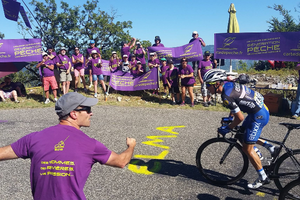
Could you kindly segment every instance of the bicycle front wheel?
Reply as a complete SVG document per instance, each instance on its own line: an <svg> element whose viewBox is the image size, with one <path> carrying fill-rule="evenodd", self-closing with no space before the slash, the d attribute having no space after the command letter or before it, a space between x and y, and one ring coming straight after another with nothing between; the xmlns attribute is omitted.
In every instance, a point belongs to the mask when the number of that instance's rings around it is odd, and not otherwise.
<svg viewBox="0 0 300 200"><path fill-rule="evenodd" d="M274 181L278 189L280 190L284 187L289 183L299 178L300 176L300 167L293 159L294 156L294 158L300 163L300 149L296 149L298 150L293 150L293 156L291 157L286 153L281 156L277 161L274 168L274 176L277 177Z"/></svg>
<svg viewBox="0 0 300 200"><path fill-rule="evenodd" d="M279 200L300 200L300 179L296 180L295 180L285 186L280 192Z"/></svg>
<svg viewBox="0 0 300 200"><path fill-rule="evenodd" d="M238 143L232 144L228 142L223 138L214 138L207 141L200 146L197 152L196 161L197 167L202 175L213 184L222 185L226 185L235 183L243 177L247 171L249 163L247 156L243 153L242 148Z"/></svg>

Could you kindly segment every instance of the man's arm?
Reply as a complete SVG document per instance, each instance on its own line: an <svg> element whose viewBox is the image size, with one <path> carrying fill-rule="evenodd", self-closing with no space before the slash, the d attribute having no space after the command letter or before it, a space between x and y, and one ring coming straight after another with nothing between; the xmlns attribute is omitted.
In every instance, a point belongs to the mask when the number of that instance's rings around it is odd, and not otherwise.
<svg viewBox="0 0 300 200"><path fill-rule="evenodd" d="M124 168L130 161L132 157L134 150L134 148L136 144L136 140L133 138L127 138L126 141L128 148L123 152L119 154L112 152L108 160L105 164L106 165L112 166L115 167Z"/></svg>
<svg viewBox="0 0 300 200"><path fill-rule="evenodd" d="M136 38L132 38L132 42L131 40L132 43L129 45L130 49L134 47L136 42Z"/></svg>
<svg viewBox="0 0 300 200"><path fill-rule="evenodd" d="M232 129L234 128L241 123L244 119L244 117L241 111L238 112L233 114L234 116L234 118L233 122L228 126L231 130ZM232 114L231 112L230 115Z"/></svg>
<svg viewBox="0 0 300 200"><path fill-rule="evenodd" d="M0 150L0 161L5 160L15 159L18 158L18 157L13 150L11 146L12 145L7 145L9 146L1 147Z"/></svg>

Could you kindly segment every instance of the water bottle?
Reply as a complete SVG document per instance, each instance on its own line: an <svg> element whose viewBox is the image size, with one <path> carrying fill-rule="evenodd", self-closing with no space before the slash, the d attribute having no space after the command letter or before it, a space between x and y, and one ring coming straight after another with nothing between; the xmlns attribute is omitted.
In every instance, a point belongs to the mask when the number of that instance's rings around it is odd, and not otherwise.
<svg viewBox="0 0 300 200"><path fill-rule="evenodd" d="M255 146L253 147L258 156L259 156L260 160L263 160L263 157L261 153L257 147Z"/></svg>

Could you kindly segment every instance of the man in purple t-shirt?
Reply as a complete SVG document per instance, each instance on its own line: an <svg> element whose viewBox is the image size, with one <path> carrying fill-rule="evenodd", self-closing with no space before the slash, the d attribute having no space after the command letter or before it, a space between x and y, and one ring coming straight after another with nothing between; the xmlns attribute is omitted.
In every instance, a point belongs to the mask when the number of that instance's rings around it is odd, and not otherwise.
<svg viewBox="0 0 300 200"><path fill-rule="evenodd" d="M87 94L86 84L84 74L85 76L85 71L84 58L80 51L78 47L75 47L74 49L75 53L72 56L72 62L74 66L75 84L75 92L79 91L78 90L78 86L80 78L81 78L83 85L85 94L86 92Z"/></svg>
<svg viewBox="0 0 300 200"><path fill-rule="evenodd" d="M206 85L206 83L204 83L203 78L204 74L208 71L214 68L213 65L213 64L210 59L211 55L210 51L205 51L204 55L204 59L199 62L198 72L198 76L200 81L201 86L201 90L203 98L203 103L204 107L209 107L207 106L211 105L211 96L209 90L207 90Z"/></svg>
<svg viewBox="0 0 300 200"><path fill-rule="evenodd" d="M70 82L72 81L72 77L70 72L71 68L71 61L67 55L66 54L66 48L61 46L60 53L57 57L56 62L56 64L60 71L60 80L62 83L63 90L63 94L64 94L68 93L70 86Z"/></svg>
<svg viewBox="0 0 300 200"><path fill-rule="evenodd" d="M195 31L192 33L192 37L194 37L188 42L190 43L196 40L198 40L203 47L207 46L206 45L203 39L199 37L199 35L197 31ZM194 77L197 77L197 72L199 64L200 59L199 61L194 61L192 62L194 73Z"/></svg>
<svg viewBox="0 0 300 200"><path fill-rule="evenodd" d="M43 84L46 97L46 99L45 104L46 104L50 103L49 96L49 87L50 85L53 92L54 98L54 102L58 101L57 100L57 90L58 88L57 83L55 78L54 69L54 64L46 52L42 52L43 60L37 64L36 68L40 68L41 66L42 76L43 74L42 82Z"/></svg>
<svg viewBox="0 0 300 200"><path fill-rule="evenodd" d="M83 190L84 186L94 164L98 162L106 165L123 168L130 162L136 143L135 139L127 137L126 141L128 148L123 152L118 154L110 150L100 142L88 136L79 129L82 127L90 127L90 119L92 115L91 107L97 104L98 100L94 98L88 98L78 93L72 92L64 95L56 102L55 109L60 121L58 125L50 127L38 132L34 132L25 136L14 143L10 145L0 148L0 160L6 160L20 158L26 159L31 158L31 165L30 174L32 194L34 199L39 199L48 200L59 199L86 200Z"/></svg>
<svg viewBox="0 0 300 200"><path fill-rule="evenodd" d="M161 42L161 40L159 36L155 36L155 40L154 40L155 42L156 43L151 46L161 47L165 47L164 46Z"/></svg>
<svg viewBox="0 0 300 200"><path fill-rule="evenodd" d="M130 62L131 60L130 49L134 47L136 42L136 38L132 38L130 42L129 43L123 42L122 41L121 56L123 59L123 55L127 55L129 59Z"/></svg>

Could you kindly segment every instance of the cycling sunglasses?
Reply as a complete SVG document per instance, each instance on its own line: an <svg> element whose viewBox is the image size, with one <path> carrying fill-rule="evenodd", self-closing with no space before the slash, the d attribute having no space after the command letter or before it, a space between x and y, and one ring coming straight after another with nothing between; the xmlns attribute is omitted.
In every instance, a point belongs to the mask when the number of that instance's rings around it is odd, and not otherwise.
<svg viewBox="0 0 300 200"><path fill-rule="evenodd" d="M74 109L74 111L85 111L88 113L86 114L90 114L92 111L91 112L91 107L86 107L88 106L84 107L83 107L79 109Z"/></svg>

